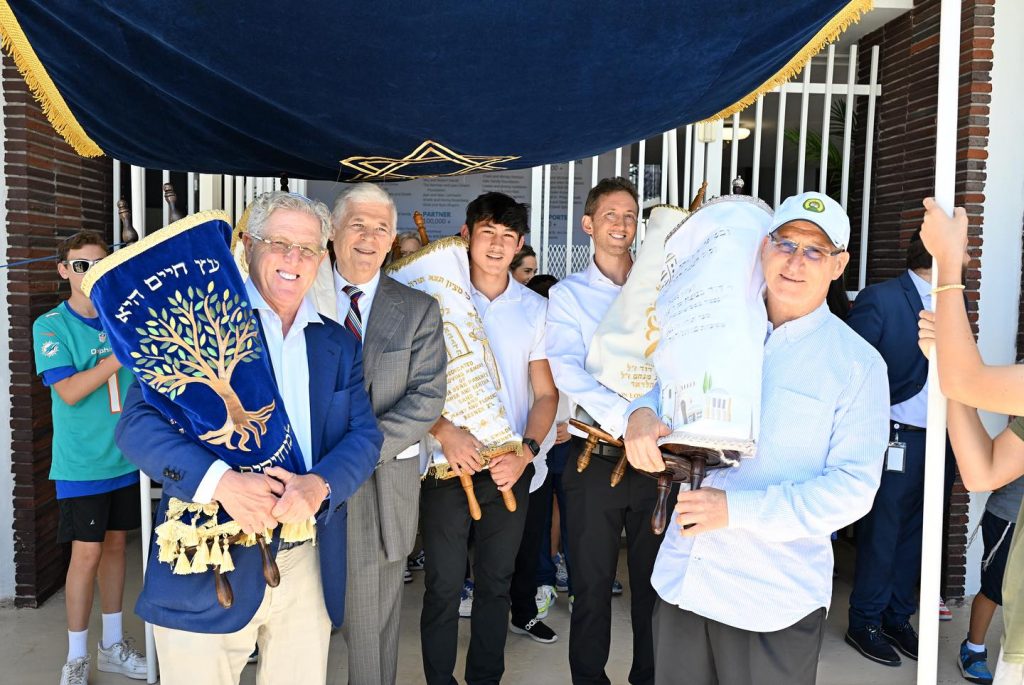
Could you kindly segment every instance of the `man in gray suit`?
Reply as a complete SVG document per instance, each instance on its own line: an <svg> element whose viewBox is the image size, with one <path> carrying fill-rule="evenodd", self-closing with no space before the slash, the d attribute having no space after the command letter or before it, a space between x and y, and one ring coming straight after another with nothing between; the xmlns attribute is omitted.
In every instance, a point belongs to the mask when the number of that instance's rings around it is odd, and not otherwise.
<svg viewBox="0 0 1024 685"><path fill-rule="evenodd" d="M311 293L319 313L335 319L362 341L364 381L384 441L376 470L349 501L346 616L342 631L348 647L349 683L356 685L394 684L396 680L400 607L406 558L414 544L419 504L419 477L418 442L439 417L443 409L446 389L446 355L437 301L382 274L380 269L396 235L397 212L390 196L378 187L364 182L348 188L336 199L332 213L334 267L324 260Z"/></svg>

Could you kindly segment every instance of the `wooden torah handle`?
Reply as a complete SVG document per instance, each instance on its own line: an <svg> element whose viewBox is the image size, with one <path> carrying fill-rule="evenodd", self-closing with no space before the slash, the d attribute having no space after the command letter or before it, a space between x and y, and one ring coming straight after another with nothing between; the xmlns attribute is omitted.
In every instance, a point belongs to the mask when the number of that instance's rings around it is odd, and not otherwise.
<svg viewBox="0 0 1024 685"><path fill-rule="evenodd" d="M501 492L502 498L506 507L509 512L515 512L517 508L517 502L514 493L510 490Z"/></svg>
<svg viewBox="0 0 1024 685"><path fill-rule="evenodd" d="M589 465L593 451L596 447L599 441L598 435L592 433L587 437L585 445L583 449L577 457L577 469L578 473L582 473Z"/></svg>
<svg viewBox="0 0 1024 685"><path fill-rule="evenodd" d="M227 578L220 572L218 567L213 569L216 594L219 604L225 609L230 608L233 604L234 597L232 588Z"/></svg>
<svg viewBox="0 0 1024 685"><path fill-rule="evenodd" d="M482 516L481 508L475 494L472 477L469 473L462 472L459 477L463 489L466 495L471 518L476 521L480 520Z"/></svg>
<svg viewBox="0 0 1024 685"><path fill-rule="evenodd" d="M271 555L268 545L264 536L259 533L256 537L257 543L262 557L263 573L268 586L275 589L280 583L280 572L275 560Z"/></svg>
<svg viewBox="0 0 1024 685"><path fill-rule="evenodd" d="M413 214L413 219L417 229L421 245L422 246L426 246L429 242L429 238L426 230L424 218L421 212L415 211Z"/></svg>
<svg viewBox="0 0 1024 685"><path fill-rule="evenodd" d="M614 487L618 485L624 477L627 468L628 460L624 451L623 454L615 465L610 477L610 486Z"/></svg>
<svg viewBox="0 0 1024 685"><path fill-rule="evenodd" d="M657 491L657 500L652 514L651 523L651 528L655 535L661 535L665 530L667 525L669 506L669 497L672 485L671 475L666 472L658 476Z"/></svg>

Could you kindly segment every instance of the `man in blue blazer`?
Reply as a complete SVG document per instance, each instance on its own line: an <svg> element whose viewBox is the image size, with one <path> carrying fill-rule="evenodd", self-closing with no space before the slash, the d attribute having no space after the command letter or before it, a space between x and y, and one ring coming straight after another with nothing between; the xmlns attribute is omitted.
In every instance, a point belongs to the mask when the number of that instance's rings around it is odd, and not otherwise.
<svg viewBox="0 0 1024 685"><path fill-rule="evenodd" d="M211 574L175 575L167 563L158 563L154 544L136 612L153 625L164 685L236 684L249 654L258 643L261 652L257 682L325 683L330 627L343 623L346 576L346 501L374 471L382 441L363 382L361 352L355 339L337 323L319 316L305 294L313 284L331 229L327 206L298 195L274 191L255 200L243 239L249 275L245 285L250 303L259 320L268 356L308 473L299 476L274 466L261 474L235 472L204 447L185 436L144 400L137 385L129 392L116 437L121 451L147 475L163 483L163 496L155 520L162 521L170 497L199 503L217 501L247 533L316 516L316 543L281 544L275 534L271 549L281 573L280 585L269 589L263 575L259 548L232 546L235 570L227 574L234 591L234 604L225 610L218 602Z"/></svg>
<svg viewBox="0 0 1024 685"><path fill-rule="evenodd" d="M897 278L867 287L858 294L846 322L879 351L887 365L890 393L890 442L878 491L871 511L856 525L857 551L854 584L850 599L849 626L845 639L867 659L889 666L900 666L901 660L896 650L916 661L918 636L908 620L917 610L920 572L924 466L927 411L927 361L918 349L918 314L931 304L931 258L916 235L907 250L907 270ZM946 483L952 482L952 455L947 452Z"/></svg>

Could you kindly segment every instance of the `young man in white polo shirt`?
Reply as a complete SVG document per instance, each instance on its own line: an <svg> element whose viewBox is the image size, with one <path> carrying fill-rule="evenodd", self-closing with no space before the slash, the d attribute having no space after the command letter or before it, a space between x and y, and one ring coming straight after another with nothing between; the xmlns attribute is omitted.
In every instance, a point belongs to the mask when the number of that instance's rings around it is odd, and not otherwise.
<svg viewBox="0 0 1024 685"><path fill-rule="evenodd" d="M489 470L483 470L478 450L484 446L476 437L441 417L431 430L430 448L440 452L457 473L470 472L483 517L477 522L470 519L466 498L458 479L439 480L428 474L421 489L421 529L426 559L424 604L421 616L421 639L425 680L430 685L452 684L458 643L459 597L463 585L470 529L474 530L475 544L473 575L475 580L470 642L464 679L469 683L499 683L504 670L503 655L509 618L509 590L526 515L530 482L534 472L532 462L553 422L558 397L545 354L546 300L509 277L509 264L522 247L528 228L528 208L503 194L487 192L469 204L462 234L469 242L471 294L502 377L497 393L513 430L523 436L523 456L508 453L491 458ZM518 503L517 512L507 511L501 493L511 489ZM535 394L532 407L529 402L529 388Z"/></svg>

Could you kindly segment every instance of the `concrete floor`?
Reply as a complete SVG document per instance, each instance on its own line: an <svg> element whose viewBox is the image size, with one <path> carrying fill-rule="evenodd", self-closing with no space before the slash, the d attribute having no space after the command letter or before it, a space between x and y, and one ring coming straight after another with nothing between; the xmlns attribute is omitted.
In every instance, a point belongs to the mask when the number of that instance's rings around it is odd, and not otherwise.
<svg viewBox="0 0 1024 685"><path fill-rule="evenodd" d="M0 608L0 683L15 685L50 685L57 682L66 653L66 634L63 593L58 593L38 609ZM900 668L886 667L867 661L843 642L850 584L837 578L818 671L820 685L909 684L916 682L916 665L906 660ZM509 634L506 652L505 684L542 685L568 683L567 644L569 617L567 601L562 594L546 621L559 635L559 641L549 645L538 644L525 637ZM423 573L414 573L414 582L405 587L399 669L399 683L422 683L418 624L423 592ZM613 684L625 683L630 661L629 592L624 553L621 557L619 577L626 587L625 595L613 599L612 649L607 672ZM941 624L940 643L939 683L950 685L964 683L956 664L957 649L966 632L969 605L953 606L954 621ZM142 565L135 554L129 568L126 609L126 630L142 643L143 631L141 622L130 611L138 591ZM328 684L339 685L347 681L345 644L339 632L332 640ZM461 621L460 652L456 675L461 682L468 639L468 621ZM89 683L100 685L131 682L124 678L94 671ZM997 655L1001 618L997 614L989 638L989 654ZM90 641L94 644L100 633L99 607L95 607L90 628ZM255 668L247 667L241 683L255 684ZM849 564L840 558L840 569Z"/></svg>

